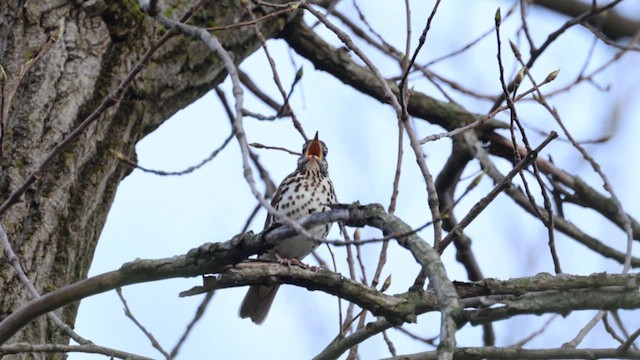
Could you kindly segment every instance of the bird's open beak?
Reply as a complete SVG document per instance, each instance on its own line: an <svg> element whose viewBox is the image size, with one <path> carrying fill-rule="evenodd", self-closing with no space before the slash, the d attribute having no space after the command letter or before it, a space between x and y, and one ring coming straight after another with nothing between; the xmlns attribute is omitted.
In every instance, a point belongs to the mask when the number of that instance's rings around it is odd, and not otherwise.
<svg viewBox="0 0 640 360"><path fill-rule="evenodd" d="M318 138L318 132L316 132L315 136L311 143L309 145L307 149L305 154L307 158L311 158L315 157L317 159L322 159L323 157L323 152L321 144Z"/></svg>

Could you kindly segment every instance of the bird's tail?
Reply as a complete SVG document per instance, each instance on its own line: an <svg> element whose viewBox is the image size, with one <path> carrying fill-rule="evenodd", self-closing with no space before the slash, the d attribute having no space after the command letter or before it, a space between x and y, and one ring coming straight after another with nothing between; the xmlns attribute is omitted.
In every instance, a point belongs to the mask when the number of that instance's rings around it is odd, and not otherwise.
<svg viewBox="0 0 640 360"><path fill-rule="evenodd" d="M239 314L241 318L250 318L254 323L259 325L265 320L279 287L279 284L266 286L262 285L252 285L245 296L240 308Z"/></svg>

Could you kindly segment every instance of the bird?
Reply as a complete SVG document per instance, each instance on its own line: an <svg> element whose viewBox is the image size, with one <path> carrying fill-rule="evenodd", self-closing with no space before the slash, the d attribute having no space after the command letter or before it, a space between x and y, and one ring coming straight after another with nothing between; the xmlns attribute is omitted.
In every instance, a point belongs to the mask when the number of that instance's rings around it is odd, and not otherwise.
<svg viewBox="0 0 640 360"><path fill-rule="evenodd" d="M327 154L328 150L324 142L320 141L316 132L315 137L304 144L301 155L297 161L297 168L283 180L277 189L271 202L272 207L281 214L286 216L292 220L297 221L313 213L330 210L331 205L337 203L334 187L328 172ZM239 314L241 318L250 318L254 323L259 325L263 323L268 313L280 284L270 284L268 285L251 285L240 307ZM283 241L267 252L259 256L258 259L290 263L294 262L298 263L318 246L317 242L302 235L296 235ZM328 223L311 228L307 231L316 239L326 239L332 224ZM273 214L268 213L263 229L267 231L281 225Z"/></svg>

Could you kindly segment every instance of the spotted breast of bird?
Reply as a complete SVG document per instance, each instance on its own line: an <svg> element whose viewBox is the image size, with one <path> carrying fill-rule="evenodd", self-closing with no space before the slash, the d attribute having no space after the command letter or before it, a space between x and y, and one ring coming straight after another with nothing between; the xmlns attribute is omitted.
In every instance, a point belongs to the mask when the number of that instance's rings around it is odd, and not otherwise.
<svg viewBox="0 0 640 360"><path fill-rule="evenodd" d="M313 213L330 210L330 206L337 202L333 185L328 172L327 154L328 150L324 142L320 141L317 132L314 139L307 141L302 148L302 153L297 162L297 168L281 182L270 204L280 213L295 221L299 220ZM279 284L271 285L251 285L241 305L239 314L241 318L250 318L255 324L260 324L265 320L277 292ZM296 235L283 241L269 251L259 256L260 260L289 260L300 261L317 247L318 243L302 235ZM307 231L316 239L326 239L332 224L324 224L312 228ZM276 217L272 214L268 214L265 223L264 229L268 230L280 225Z"/></svg>

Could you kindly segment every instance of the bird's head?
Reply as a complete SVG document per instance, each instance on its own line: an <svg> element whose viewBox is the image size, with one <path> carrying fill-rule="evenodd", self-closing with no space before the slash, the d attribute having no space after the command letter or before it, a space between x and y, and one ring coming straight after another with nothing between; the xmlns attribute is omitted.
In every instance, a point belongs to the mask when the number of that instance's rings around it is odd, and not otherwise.
<svg viewBox="0 0 640 360"><path fill-rule="evenodd" d="M298 160L298 169L307 169L313 171L317 171L319 170L325 174L328 170L328 164L326 160L328 149L324 142L319 140L318 136L318 132L316 132L314 139L307 141L302 150L302 154Z"/></svg>

